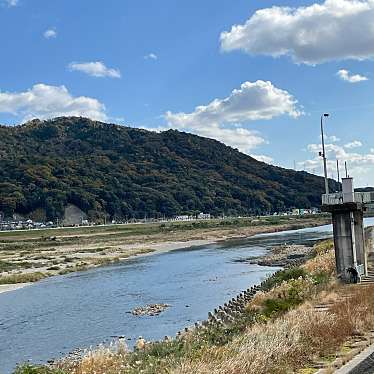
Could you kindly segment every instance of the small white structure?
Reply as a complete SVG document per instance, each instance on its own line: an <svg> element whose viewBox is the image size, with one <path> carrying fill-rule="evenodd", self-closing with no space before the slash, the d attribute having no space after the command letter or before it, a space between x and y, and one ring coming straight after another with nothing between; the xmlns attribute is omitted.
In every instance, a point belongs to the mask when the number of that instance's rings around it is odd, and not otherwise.
<svg viewBox="0 0 374 374"><path fill-rule="evenodd" d="M197 216L197 219L211 219L211 215L210 214L206 214L201 212L201 214L200 212Z"/></svg>
<svg viewBox="0 0 374 374"><path fill-rule="evenodd" d="M174 220L177 221L187 221L191 220L191 217L187 215L183 215L179 216L176 216Z"/></svg>

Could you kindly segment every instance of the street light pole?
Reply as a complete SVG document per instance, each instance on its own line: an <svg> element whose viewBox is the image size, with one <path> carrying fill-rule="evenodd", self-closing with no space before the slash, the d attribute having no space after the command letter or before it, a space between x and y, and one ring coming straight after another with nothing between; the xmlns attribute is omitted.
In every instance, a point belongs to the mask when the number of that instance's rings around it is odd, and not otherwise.
<svg viewBox="0 0 374 374"><path fill-rule="evenodd" d="M329 193L329 190L327 172L327 162L325 148L324 137L323 122L323 118L325 117L329 117L329 115L330 114L326 113L321 116L321 129L322 147L322 152L321 156L323 157L324 170L325 188L325 192L328 196Z"/></svg>

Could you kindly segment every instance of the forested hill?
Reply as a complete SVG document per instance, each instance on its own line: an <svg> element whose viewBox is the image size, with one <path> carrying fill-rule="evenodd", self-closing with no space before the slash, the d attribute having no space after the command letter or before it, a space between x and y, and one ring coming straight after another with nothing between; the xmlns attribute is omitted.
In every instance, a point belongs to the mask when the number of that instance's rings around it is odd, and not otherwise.
<svg viewBox="0 0 374 374"><path fill-rule="evenodd" d="M173 130L160 133L92 121L88 119L72 117L43 121L34 120L21 126L0 126L0 210L9 218L14 212L25 215L42 211L49 220L61 217L67 204L74 204L87 213L93 220L104 216L138 218L164 215L171 216L187 213L205 212L217 215L223 213L241 215L283 210L287 208L319 206L323 185L322 178L303 172L297 172L267 165L217 141Z"/></svg>

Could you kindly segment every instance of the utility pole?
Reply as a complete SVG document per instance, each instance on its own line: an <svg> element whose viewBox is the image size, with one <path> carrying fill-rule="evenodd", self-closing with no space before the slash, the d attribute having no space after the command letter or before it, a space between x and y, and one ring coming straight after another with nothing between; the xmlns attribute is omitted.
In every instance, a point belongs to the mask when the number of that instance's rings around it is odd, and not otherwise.
<svg viewBox="0 0 374 374"><path fill-rule="evenodd" d="M339 160L338 159L336 160L337 166L337 178L339 184L340 182L340 175L339 164Z"/></svg>
<svg viewBox="0 0 374 374"><path fill-rule="evenodd" d="M321 117L321 129L322 149L322 154L320 151L320 156L324 157L323 158L324 171L325 185L325 192L327 196L329 194L329 190L327 174L327 162L325 148L324 137L323 122L323 118L326 117L326 118L330 116L329 115L328 113L324 113Z"/></svg>

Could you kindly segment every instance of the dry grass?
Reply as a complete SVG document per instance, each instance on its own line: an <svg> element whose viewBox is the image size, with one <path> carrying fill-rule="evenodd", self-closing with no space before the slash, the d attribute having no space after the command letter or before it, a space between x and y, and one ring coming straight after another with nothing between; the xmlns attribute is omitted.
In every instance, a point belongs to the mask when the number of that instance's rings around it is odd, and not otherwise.
<svg viewBox="0 0 374 374"><path fill-rule="evenodd" d="M20 274L15 274L4 276L0 276L0 284L14 284L23 283L36 282L46 277L47 277L47 275L43 273L39 272L34 272L30 273Z"/></svg>
<svg viewBox="0 0 374 374"><path fill-rule="evenodd" d="M309 340L304 331L312 331L317 326L330 330L335 326L331 317L326 314L315 316L311 309L300 308L289 313L285 317L267 325L258 324L249 331L226 346L218 349L214 348L205 351L199 361L193 360L182 363L173 373L178 374L186 373L217 374L230 373L234 374L280 373L286 372L302 365L307 359L306 343Z"/></svg>
<svg viewBox="0 0 374 374"><path fill-rule="evenodd" d="M304 270L313 275L320 273L330 274L331 275L335 274L336 268L334 248L332 240L328 240L320 243L313 247L316 254L316 256L305 263L302 267Z"/></svg>
<svg viewBox="0 0 374 374"><path fill-rule="evenodd" d="M120 340L118 343L113 343L108 347L101 346L95 349L90 349L85 352L83 359L79 360L70 359L68 358L58 364L57 367L68 373L75 374L117 374L126 368L126 363L128 354L128 350L126 344Z"/></svg>
<svg viewBox="0 0 374 374"><path fill-rule="evenodd" d="M206 349L197 360L193 358L185 361L177 368L171 372L175 374L236 374L281 373L293 372L309 365L317 358L326 357L335 353L350 336L363 333L374 327L374 285L367 288L341 288L337 290L340 296L348 291L351 295L350 299L340 298L329 312L316 312L311 304L307 303L292 311L288 312L285 316L267 324L258 324L224 347ZM336 298L337 292L325 296L323 301L330 301Z"/></svg>
<svg viewBox="0 0 374 374"><path fill-rule="evenodd" d="M317 288L313 278L309 277L300 277L297 279L293 279L283 282L279 285L266 292L258 292L252 300L247 306L247 311L257 311L261 313L265 302L270 299L277 299L286 300L290 298L290 295L292 295L292 299L302 301L314 296L317 291Z"/></svg>

